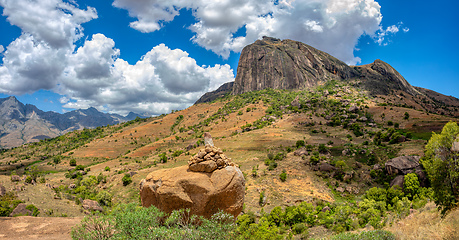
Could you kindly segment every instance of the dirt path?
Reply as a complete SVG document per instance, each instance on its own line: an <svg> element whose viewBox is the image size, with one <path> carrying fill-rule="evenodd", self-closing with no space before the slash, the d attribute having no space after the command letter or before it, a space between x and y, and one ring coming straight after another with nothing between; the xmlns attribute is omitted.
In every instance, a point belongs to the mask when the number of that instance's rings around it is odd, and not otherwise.
<svg viewBox="0 0 459 240"><path fill-rule="evenodd" d="M70 233L72 227L81 222L82 217L67 218L59 217L38 217L22 216L13 218L5 217L0 217L0 240L5 239L12 240L27 239L36 239L45 240L58 239L60 240L71 239Z"/></svg>

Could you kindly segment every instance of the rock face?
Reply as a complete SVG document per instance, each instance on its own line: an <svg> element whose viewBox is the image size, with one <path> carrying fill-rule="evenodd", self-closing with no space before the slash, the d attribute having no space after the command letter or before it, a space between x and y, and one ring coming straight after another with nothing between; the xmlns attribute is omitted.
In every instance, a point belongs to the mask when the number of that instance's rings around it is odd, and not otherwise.
<svg viewBox="0 0 459 240"><path fill-rule="evenodd" d="M220 210L222 210L236 216L242 211L244 200L245 184L245 180L241 171L236 166L228 166L224 168L216 170L210 173L202 172L193 172L185 166L175 168L159 170L151 173L140 183L140 193L142 206L147 207L153 205L157 207L161 210L169 213L176 209L189 208L193 214L209 217Z"/></svg>
<svg viewBox="0 0 459 240"><path fill-rule="evenodd" d="M416 168L420 166L419 162L420 158L419 156L402 156L390 160L385 163L385 167L387 172L390 174L402 174L404 175L415 171Z"/></svg>
<svg viewBox="0 0 459 240"><path fill-rule="evenodd" d="M341 80L345 79L349 79L357 76L358 72L344 63L328 54L300 42L289 40L281 40L264 36L263 39L245 47L242 51L238 65L237 76L233 88L233 94L237 94L269 88L276 89L298 89L315 86L320 82L333 79Z"/></svg>
<svg viewBox="0 0 459 240"><path fill-rule="evenodd" d="M210 92L206 93L199 99L194 103L196 104L208 102L211 102L226 95L231 93L233 88L234 82L228 82L219 87L217 90Z"/></svg>

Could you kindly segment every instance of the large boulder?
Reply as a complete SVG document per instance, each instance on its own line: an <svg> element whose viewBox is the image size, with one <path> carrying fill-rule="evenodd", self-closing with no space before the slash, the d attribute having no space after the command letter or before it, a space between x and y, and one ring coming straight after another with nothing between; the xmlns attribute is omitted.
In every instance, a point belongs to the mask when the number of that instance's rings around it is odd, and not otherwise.
<svg viewBox="0 0 459 240"><path fill-rule="evenodd" d="M404 177L403 175L399 175L393 179L390 184L391 187L393 187L397 186L401 189L403 189L404 183Z"/></svg>
<svg viewBox="0 0 459 240"><path fill-rule="evenodd" d="M27 209L26 208L27 205L25 203L21 203L17 205L15 209L11 212L9 216L11 217L18 216L31 216L33 212Z"/></svg>
<svg viewBox="0 0 459 240"><path fill-rule="evenodd" d="M385 167L387 172L392 175L393 174L403 174L403 175L414 172L416 168L420 166L419 162L420 158L419 156L402 156L390 160L385 163Z"/></svg>
<svg viewBox="0 0 459 240"><path fill-rule="evenodd" d="M82 205L83 209L87 210L103 212L103 208L101 207L97 201L92 200L88 199L85 199L82 203Z"/></svg>
<svg viewBox="0 0 459 240"><path fill-rule="evenodd" d="M190 209L192 214L200 215L205 217L209 217L221 210L236 216L242 211L244 201L245 185L245 180L242 173L238 167L234 166L229 166L209 172L196 172L192 171L186 166L174 168L158 170L151 173L144 179L140 183L140 193L142 206L147 207L153 205L165 212L169 213L175 210L187 208Z"/></svg>

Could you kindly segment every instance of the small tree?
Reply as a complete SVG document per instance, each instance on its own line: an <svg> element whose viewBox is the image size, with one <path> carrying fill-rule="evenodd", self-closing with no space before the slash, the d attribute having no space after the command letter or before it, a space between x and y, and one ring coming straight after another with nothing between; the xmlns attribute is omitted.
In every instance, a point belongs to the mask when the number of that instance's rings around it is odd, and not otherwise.
<svg viewBox="0 0 459 240"><path fill-rule="evenodd" d="M408 112L405 112L404 115L404 119L407 120L408 120L410 116Z"/></svg>
<svg viewBox="0 0 459 240"><path fill-rule="evenodd" d="M284 169L280 175L280 180L283 182L285 182L287 177L287 174L285 170Z"/></svg>
<svg viewBox="0 0 459 240"><path fill-rule="evenodd" d="M69 163L71 167L72 166L76 166L76 160L75 159L71 159Z"/></svg>
<svg viewBox="0 0 459 240"><path fill-rule="evenodd" d="M420 160L427 173L434 192L434 200L437 205L441 209L443 214L458 205L459 199L459 154L452 151L453 142L459 142L459 126L454 122L448 122L443 128L442 132L439 134L434 133L425 148L425 156Z"/></svg>
<svg viewBox="0 0 459 240"><path fill-rule="evenodd" d="M125 174L122 179L123 185L123 186L127 186L128 185L132 182L132 178L131 178L130 174Z"/></svg>
<svg viewBox="0 0 459 240"><path fill-rule="evenodd" d="M414 173L410 173L404 176L404 190L408 198L413 199L413 198L416 194L420 186L420 184L417 175Z"/></svg>

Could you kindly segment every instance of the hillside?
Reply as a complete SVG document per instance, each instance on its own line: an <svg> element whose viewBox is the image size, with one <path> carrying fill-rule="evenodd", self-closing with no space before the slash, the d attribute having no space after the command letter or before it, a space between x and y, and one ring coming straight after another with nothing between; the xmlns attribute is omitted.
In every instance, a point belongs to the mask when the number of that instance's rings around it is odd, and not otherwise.
<svg viewBox="0 0 459 240"><path fill-rule="evenodd" d="M103 113L94 108L75 110L61 114L54 112L46 112L39 110L36 106L29 104L25 105L12 96L7 98L0 99L0 148L6 148L17 147L26 143L37 142L44 139L53 138L72 131L87 128L95 128L101 126L111 125L131 120L142 116L132 113L125 117L120 115Z"/></svg>
<svg viewBox="0 0 459 240"><path fill-rule="evenodd" d="M0 155L0 182L11 195L6 195L37 207L39 217L78 217L90 215L91 211L82 207L84 199L96 200L106 212L122 203L139 203L139 182L155 170L187 165L189 159L203 148L203 133L210 133L216 146L221 148L226 156L239 166L246 179L244 209L237 226L250 225L247 229L238 231L253 238L258 231L269 230L281 238L293 237L297 239L312 237L320 238L343 232L373 229L387 229L401 237L412 229L401 224L412 224L412 216L439 216L432 211L431 192L422 169L414 174L419 178L419 191L415 193L389 188L401 176L403 188L405 175L388 171L384 164L397 157L423 156L425 146L433 132L439 132L448 121L457 121L456 99L410 86L403 77L387 64L377 60L373 64L353 68L335 61L329 64L350 74L330 76L335 72L317 68L317 75L324 78L307 88L283 89L262 88L231 95L238 83L224 85L215 95L207 94L206 100L180 111L152 118L134 120L119 124L69 132L61 136L2 151ZM369 92L365 82L380 82L382 91ZM315 60L329 56L309 49ZM459 223L455 220L451 223L438 223L446 228L454 228ZM441 236L457 237L457 232L444 230ZM12 199L8 202L2 211L12 211ZM269 46L281 44L278 40L269 39ZM423 223L424 232L431 232L430 225ZM355 78L354 72L367 78ZM427 233L421 236L440 236Z"/></svg>

